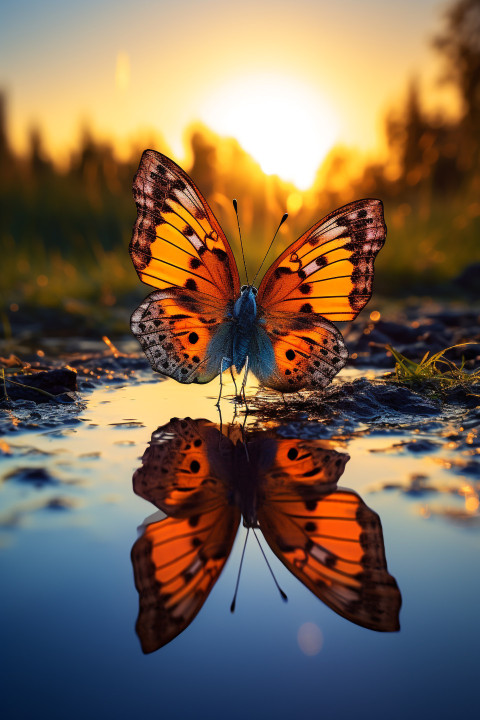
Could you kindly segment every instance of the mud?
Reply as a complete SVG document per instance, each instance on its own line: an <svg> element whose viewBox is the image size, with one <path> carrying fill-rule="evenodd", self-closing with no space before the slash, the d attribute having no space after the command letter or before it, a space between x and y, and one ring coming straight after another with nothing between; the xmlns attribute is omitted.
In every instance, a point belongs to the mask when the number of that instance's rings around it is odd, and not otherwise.
<svg viewBox="0 0 480 720"><path fill-rule="evenodd" d="M348 367L356 368L363 374L368 367L376 377L344 380L345 372L322 392L306 392L286 396L285 402L278 393L262 391L248 402L249 412L257 415L259 423L280 418L287 428L291 423L306 425L302 431L320 436L355 432L367 425L369 432L413 431L420 426L433 436L448 425L461 423L464 428L475 427L480 423L480 382L468 388L457 387L447 391L440 399L426 393L383 381L379 372L394 368L394 361L386 346L390 344L408 357L418 360L427 352L433 353L452 345L468 341L469 345L449 351L449 358L458 362L464 359L467 369L480 366L480 312L474 309L421 304L398 311L392 310L373 321L367 315L342 329L350 354ZM0 381L0 433L10 433L22 430L50 430L77 424L89 393L97 387L162 381L162 377L154 373L133 339L128 334L112 342L85 338L45 337L40 350L35 351L26 341L38 338L41 330L36 323L30 335L25 327L20 346L0 346L0 351L4 356L0 364L5 370L5 382ZM58 321L62 332L67 323Z"/></svg>

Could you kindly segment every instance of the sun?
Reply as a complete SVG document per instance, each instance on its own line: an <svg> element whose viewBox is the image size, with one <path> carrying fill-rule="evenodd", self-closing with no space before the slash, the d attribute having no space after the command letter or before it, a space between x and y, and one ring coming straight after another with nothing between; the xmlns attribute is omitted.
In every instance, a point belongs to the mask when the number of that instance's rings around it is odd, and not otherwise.
<svg viewBox="0 0 480 720"><path fill-rule="evenodd" d="M338 123L334 110L323 97L312 88L292 78L270 74L243 76L230 81L228 85L217 89L207 96L200 112L201 119L216 132L235 137L240 143L260 164L266 174L277 174L284 179L293 181L300 190L310 187L320 164L337 139Z"/></svg>

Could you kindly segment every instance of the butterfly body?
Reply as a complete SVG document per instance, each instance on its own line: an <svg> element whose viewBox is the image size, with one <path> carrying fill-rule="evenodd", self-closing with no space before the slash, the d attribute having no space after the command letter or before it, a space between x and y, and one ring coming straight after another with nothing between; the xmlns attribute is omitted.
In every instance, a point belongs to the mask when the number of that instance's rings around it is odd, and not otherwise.
<svg viewBox="0 0 480 720"><path fill-rule="evenodd" d="M234 317L234 330L232 346L232 361L238 373L242 370L249 352L250 343L257 321L257 311L255 297L257 290L249 286L242 289L240 297L236 300L233 313Z"/></svg>
<svg viewBox="0 0 480 720"><path fill-rule="evenodd" d="M283 392L324 388L346 363L348 355L342 336L331 321L352 321L371 297L374 259L384 242L386 234L381 200L369 199L353 202L329 214L288 247L269 268L258 289L250 285L241 287L238 270L228 241L205 199L189 176L170 159L152 150L143 153L133 188L138 213L130 246L132 260L141 280L157 288L132 315L131 325L154 370L184 383L207 383L233 365L239 371L247 366L263 385Z"/></svg>

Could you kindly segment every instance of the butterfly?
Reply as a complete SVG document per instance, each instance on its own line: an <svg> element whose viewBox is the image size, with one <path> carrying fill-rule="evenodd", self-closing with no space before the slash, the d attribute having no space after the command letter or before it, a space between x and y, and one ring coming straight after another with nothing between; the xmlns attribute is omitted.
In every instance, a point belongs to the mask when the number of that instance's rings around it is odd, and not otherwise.
<svg viewBox="0 0 480 720"><path fill-rule="evenodd" d="M258 289L251 284L240 286L239 273L228 241L206 200L188 175L169 158L153 150L145 150L132 186L138 214L130 246L130 255L141 281L158 288L132 313L131 327L154 370L183 383L207 383L227 369L251 371L263 386L286 392L325 387L347 361L348 353L341 334L331 321L352 321L371 298L374 260L386 237L382 201L375 199L366 199L348 204L324 217L286 249L268 269Z"/></svg>
<svg viewBox="0 0 480 720"><path fill-rule="evenodd" d="M170 642L190 624L203 605L229 557L242 516L245 527L259 528L275 555L314 594L337 613L352 622L377 631L398 631L401 596L394 578L388 574L380 519L354 491L336 488L349 456L329 448L320 440L287 439L271 431L258 431L245 443L241 427L233 424L221 429L209 420L173 419L154 432L139 469L133 475L134 492L160 509L169 517L149 524L134 545L131 554L136 587L139 593L139 612L136 628L144 653L150 653Z"/></svg>

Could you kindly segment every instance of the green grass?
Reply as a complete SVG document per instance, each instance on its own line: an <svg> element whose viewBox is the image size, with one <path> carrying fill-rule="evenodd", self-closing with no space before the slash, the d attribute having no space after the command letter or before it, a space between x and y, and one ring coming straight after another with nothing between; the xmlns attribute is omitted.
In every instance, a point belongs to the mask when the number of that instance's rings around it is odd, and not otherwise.
<svg viewBox="0 0 480 720"><path fill-rule="evenodd" d="M395 371L385 376L384 380L391 381L431 394L442 397L447 389L461 387L466 390L470 390L473 384L480 381L480 369L469 371L464 369L465 362L464 358L459 366L444 356L449 350L476 343L460 343L446 348L432 355L428 350L419 362L409 359L389 345L386 346L395 359Z"/></svg>

